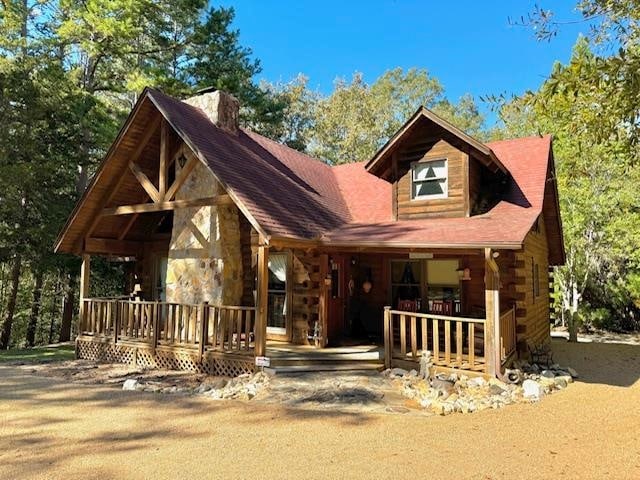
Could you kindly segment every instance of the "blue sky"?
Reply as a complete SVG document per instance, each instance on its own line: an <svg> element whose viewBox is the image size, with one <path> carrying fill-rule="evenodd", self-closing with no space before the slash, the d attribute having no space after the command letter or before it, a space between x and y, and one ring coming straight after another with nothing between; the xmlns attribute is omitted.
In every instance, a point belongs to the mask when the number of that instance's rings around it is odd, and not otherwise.
<svg viewBox="0 0 640 480"><path fill-rule="evenodd" d="M529 89L536 89L548 74L555 61L567 61L579 33L587 29L586 25L579 23L565 25L557 37L549 42L535 40L532 30L508 24L509 17L517 19L531 11L536 3L543 8L553 8L558 20L569 21L580 19L574 8L577 0L532 1L498 0L424 1L409 0L327 1L224 0L216 5L233 6L237 12L234 26L240 30L241 43L251 48L262 64L263 72L257 77L272 81L288 81L300 73L307 75L313 88L329 94L336 77L351 78L353 72L360 71L370 83L386 70L400 66L425 68L444 85L447 97L454 101L468 91L476 97L492 94L517 94ZM481 105L491 124L495 118Z"/></svg>

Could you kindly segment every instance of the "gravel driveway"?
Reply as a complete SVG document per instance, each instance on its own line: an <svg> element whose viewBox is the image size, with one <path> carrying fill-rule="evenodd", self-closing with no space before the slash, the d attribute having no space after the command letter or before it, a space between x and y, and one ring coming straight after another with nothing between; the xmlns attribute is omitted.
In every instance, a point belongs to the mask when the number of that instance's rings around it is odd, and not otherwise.
<svg viewBox="0 0 640 480"><path fill-rule="evenodd" d="M525 478L640 478L640 346L583 342L575 346L555 339L555 361L576 367L581 377L572 387L539 403L514 405L500 410L488 410L471 415L425 416L308 410L275 404L232 402L213 402L204 398L123 391L111 385L72 384L56 378L34 375L18 367L0 366L0 479L82 479L267 478L467 478L472 479Z"/></svg>

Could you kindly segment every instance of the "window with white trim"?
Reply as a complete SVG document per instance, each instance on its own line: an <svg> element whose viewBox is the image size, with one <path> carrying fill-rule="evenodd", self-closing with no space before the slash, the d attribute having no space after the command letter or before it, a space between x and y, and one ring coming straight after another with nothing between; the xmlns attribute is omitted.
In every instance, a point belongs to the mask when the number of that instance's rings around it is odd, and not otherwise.
<svg viewBox="0 0 640 480"><path fill-rule="evenodd" d="M412 165L412 172L411 199L430 199L447 198L448 194L448 168L446 159L437 160L422 162L417 162Z"/></svg>

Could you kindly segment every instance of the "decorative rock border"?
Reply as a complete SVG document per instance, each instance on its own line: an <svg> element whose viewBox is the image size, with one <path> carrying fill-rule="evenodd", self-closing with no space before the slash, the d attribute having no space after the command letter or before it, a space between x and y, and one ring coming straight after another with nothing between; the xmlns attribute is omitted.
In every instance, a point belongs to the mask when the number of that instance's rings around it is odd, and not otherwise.
<svg viewBox="0 0 640 480"><path fill-rule="evenodd" d="M447 415L455 412L466 413L501 408L510 404L536 402L546 395L566 388L578 375L575 370L554 365L544 369L539 366L521 362L504 376L508 382L493 378L486 380L482 377L469 377L463 374L453 373L449 375L441 374L426 379L415 370L409 371L397 368L387 370L382 374L396 382L405 397L415 400L420 406L436 414Z"/></svg>

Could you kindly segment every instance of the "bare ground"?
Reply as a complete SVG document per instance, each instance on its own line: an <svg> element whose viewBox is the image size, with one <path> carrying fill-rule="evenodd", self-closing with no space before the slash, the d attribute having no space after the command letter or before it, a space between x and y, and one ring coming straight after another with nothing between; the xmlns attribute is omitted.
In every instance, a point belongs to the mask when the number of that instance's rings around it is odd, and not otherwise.
<svg viewBox="0 0 640 480"><path fill-rule="evenodd" d="M640 478L640 346L605 343L570 344L554 340L555 361L576 368L582 377L565 391L544 398L540 403L514 405L500 410L443 417L429 417L311 410L242 402L215 402L205 398L135 392L126 392L108 383L100 385L62 381L58 378L38 376L16 366L0 366L0 479L153 478L443 478L495 479L592 478Z"/></svg>

